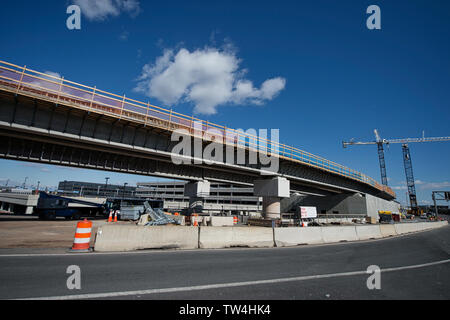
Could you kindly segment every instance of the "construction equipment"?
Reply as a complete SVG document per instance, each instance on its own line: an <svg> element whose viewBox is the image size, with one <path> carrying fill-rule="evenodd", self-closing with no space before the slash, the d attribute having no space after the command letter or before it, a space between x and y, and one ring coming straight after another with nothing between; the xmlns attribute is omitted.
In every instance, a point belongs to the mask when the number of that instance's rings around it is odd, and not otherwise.
<svg viewBox="0 0 450 320"><path fill-rule="evenodd" d="M450 201L450 191L432 191L432 197L434 204L435 213L435 217L437 217L439 212L438 211L437 201Z"/></svg>
<svg viewBox="0 0 450 320"><path fill-rule="evenodd" d="M343 147L345 148L351 145L372 145L376 144L378 148L379 162L380 162L381 178L382 184L386 186L388 185L387 180L386 167L385 162L383 145L386 145L398 143L402 143L403 158L407 185L411 209L411 213L418 215L419 213L416 194L414 177L413 173L412 164L408 143L431 142L439 142L450 141L450 137L425 137L424 131L421 138L390 139L381 139L377 129L374 130L376 140L369 142L356 142L352 140L347 142L343 141Z"/></svg>

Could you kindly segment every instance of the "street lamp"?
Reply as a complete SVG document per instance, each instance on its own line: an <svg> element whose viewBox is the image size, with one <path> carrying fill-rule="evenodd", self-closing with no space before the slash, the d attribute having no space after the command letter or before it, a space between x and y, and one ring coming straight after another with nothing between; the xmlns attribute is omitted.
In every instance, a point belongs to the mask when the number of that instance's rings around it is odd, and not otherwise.
<svg viewBox="0 0 450 320"><path fill-rule="evenodd" d="M107 190L108 186L108 180L111 178L107 177L104 179L106 180L105 189L105 196L107 196L108 192L108 188Z"/></svg>
<svg viewBox="0 0 450 320"><path fill-rule="evenodd" d="M129 183L124 183L123 194L123 198L125 198L125 189L128 184Z"/></svg>

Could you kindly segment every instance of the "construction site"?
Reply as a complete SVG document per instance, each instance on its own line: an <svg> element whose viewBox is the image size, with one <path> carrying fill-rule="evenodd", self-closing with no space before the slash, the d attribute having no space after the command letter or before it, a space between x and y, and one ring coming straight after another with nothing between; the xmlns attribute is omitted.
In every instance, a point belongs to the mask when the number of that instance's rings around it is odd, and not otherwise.
<svg viewBox="0 0 450 320"><path fill-rule="evenodd" d="M450 180L447 160L450 156L449 100L450 44L449 4L421 0L405 3L386 1L370 5L362 1L261 1L257 3L192 1L152 2L137 0L71 0L55 4L18 0L1 3L2 55L0 59L0 299L37 300L167 300L187 302L172 308L155 304L168 318L269 315L280 319L279 310L269 303L275 300L450 299ZM219 300L217 305L193 303L189 300ZM294 312L303 312L307 306L296 306ZM246 303L246 299L266 302Z"/></svg>
<svg viewBox="0 0 450 320"><path fill-rule="evenodd" d="M120 105L114 95L95 88L75 89L73 84L29 69L2 62L0 83L3 105L0 113L1 123L5 123L2 146L9 146L0 152L4 158L52 163L59 158L58 163L80 167L92 167L92 163L108 168L111 162L98 146L95 155L90 150L87 159L82 159L84 144L74 148L70 157L66 147L55 145L47 159L44 150L57 139L70 139L70 124L81 121L81 129L91 123L92 133L83 130L78 132L104 143L106 135L98 135L110 126L109 144L113 140L122 145L135 148L138 142L146 151L145 168L142 156L130 154L127 168L135 173L140 172L128 164L138 165L143 174L151 176L168 176L188 181L140 183L136 186L108 184L109 177L105 177L105 183L60 181L57 193L25 188L26 178L22 188L4 186L0 196L0 208L7 216L20 214L44 220L57 220L104 219L106 223L93 235L95 251L173 248L255 246L276 246L283 242L275 237L286 232L295 244L323 243L377 238L440 226L447 221L439 215L447 211L445 207L438 208L436 200L449 201L449 192L435 190L432 195L435 206L421 209L417 201L411 154L408 144L450 141L450 137L390 139L382 139L375 129L375 141L363 142L352 141L343 142L343 147L362 145L377 145L382 184L361 173L298 149L256 137L247 134L157 107L147 105L124 97ZM221 147L238 155L248 156L248 164L233 166L226 164L217 165L187 166L181 172L179 166L154 160L163 151L172 152L171 148L159 150L161 140L168 139L168 133L178 128L189 128L188 133L206 147L209 142L207 136L213 134L222 139ZM384 145L401 144L409 201L408 206L401 206L388 183ZM53 141L37 144L22 135L14 127L27 122L30 130L38 130L40 125L35 119L38 115L49 122L54 136ZM250 162L253 153L275 153L280 163L278 172L263 179L264 166L258 166L256 176ZM114 122L108 123L118 117L128 119L119 136L114 138ZM161 128L159 132L144 133L145 139L139 142L137 129L144 130L147 126ZM205 232L205 238L211 237L218 245L204 245L201 235ZM145 124L127 133L126 126L130 126L133 122ZM21 149L11 147L20 144L27 144L29 148ZM122 170L114 161L110 171ZM101 114L93 123L90 112ZM74 120L73 108L81 113ZM78 161L72 157L74 153L81 153ZM53 104L60 105L57 115ZM201 127L198 132L198 123L205 123ZM55 122L60 116L63 121ZM263 142L266 149L260 149ZM224 183L225 179L234 183Z"/></svg>

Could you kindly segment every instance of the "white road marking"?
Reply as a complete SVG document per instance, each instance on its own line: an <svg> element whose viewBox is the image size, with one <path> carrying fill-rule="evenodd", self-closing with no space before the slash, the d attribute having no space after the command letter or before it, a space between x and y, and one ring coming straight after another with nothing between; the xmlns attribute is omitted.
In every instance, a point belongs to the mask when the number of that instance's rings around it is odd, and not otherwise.
<svg viewBox="0 0 450 320"><path fill-rule="evenodd" d="M70 300L104 298L118 297L140 295L144 295L190 291L206 290L210 289L227 288L243 286L247 286L279 283L319 279L350 276L361 275L367 275L367 270L359 271L339 273L326 274L274 279L228 283L204 285L184 287L179 287L158 289L154 289L131 291L104 293L98 293L74 295L59 296L18 299L14 300ZM450 259L415 265L406 266L381 269L381 272L390 272L421 268L431 266L442 264L449 263Z"/></svg>

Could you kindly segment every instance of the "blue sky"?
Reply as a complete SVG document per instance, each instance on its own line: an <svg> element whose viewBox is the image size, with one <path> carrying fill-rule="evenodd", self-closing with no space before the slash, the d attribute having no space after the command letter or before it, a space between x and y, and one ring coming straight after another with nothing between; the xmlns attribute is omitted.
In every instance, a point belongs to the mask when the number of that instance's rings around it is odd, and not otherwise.
<svg viewBox="0 0 450 320"><path fill-rule="evenodd" d="M380 181L379 167L376 146L342 148L342 140L353 138L364 141L373 140L373 129L377 128L383 138L420 137L424 129L426 136L449 136L450 102L450 6L449 1L324 1L174 1L102 0L97 7L83 5L84 0L64 1L47 1L3 0L0 14L0 59L37 70L55 72L70 80L167 107L230 127L280 129L280 141L355 169ZM171 94L148 96L149 77L157 78L161 87L171 80L158 77L157 67L168 67L160 58L166 54L174 70L184 63L177 55L181 51L187 53L187 58L202 58L212 51L225 58L224 67L234 72L214 75L218 81L231 74L236 81L247 85L248 91L241 90L225 91L224 97L216 97L220 90L198 97L192 89L185 97ZM104 182L104 177L111 177L110 183L148 181L152 178L0 160L0 185L6 178L21 183L28 176L28 182L54 186L62 179ZM450 188L450 143L428 143L410 145L419 201L423 203L431 202L431 190ZM405 202L405 176L400 145L392 145L386 152L387 173L400 201ZM75 1L84 8L80 30L68 30L66 26L66 7ZM381 30L367 30L366 25L366 8L373 3L381 8ZM140 84L145 90L135 90Z"/></svg>

